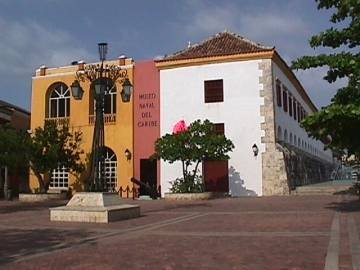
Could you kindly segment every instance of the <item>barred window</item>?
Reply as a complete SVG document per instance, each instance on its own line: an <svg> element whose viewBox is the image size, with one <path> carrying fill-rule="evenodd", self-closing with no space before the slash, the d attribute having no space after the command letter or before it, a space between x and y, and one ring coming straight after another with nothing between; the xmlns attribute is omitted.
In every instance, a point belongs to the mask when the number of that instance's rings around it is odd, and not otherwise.
<svg viewBox="0 0 360 270"><path fill-rule="evenodd" d="M50 188L57 189L68 189L69 171L69 169L63 166L59 166L58 168L52 171L52 172L49 189Z"/></svg>
<svg viewBox="0 0 360 270"><path fill-rule="evenodd" d="M105 179L106 183L107 191L115 191L117 188L117 158L115 153L109 148L105 148L105 158L104 163Z"/></svg>
<svg viewBox="0 0 360 270"><path fill-rule="evenodd" d="M223 92L223 80L221 79L219 80L212 80L204 81L204 93L205 103L223 102L224 101Z"/></svg>

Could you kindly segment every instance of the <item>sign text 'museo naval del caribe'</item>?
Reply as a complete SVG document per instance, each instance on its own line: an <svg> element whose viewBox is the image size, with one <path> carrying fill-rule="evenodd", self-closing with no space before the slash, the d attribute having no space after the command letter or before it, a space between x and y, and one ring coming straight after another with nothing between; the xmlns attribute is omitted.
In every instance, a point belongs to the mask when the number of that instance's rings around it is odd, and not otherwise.
<svg viewBox="0 0 360 270"><path fill-rule="evenodd" d="M138 128L139 127L157 127L158 125L157 120L152 119L155 112L156 104L155 106L156 94L154 93L141 93L143 94L139 94L139 106L140 118L137 123Z"/></svg>

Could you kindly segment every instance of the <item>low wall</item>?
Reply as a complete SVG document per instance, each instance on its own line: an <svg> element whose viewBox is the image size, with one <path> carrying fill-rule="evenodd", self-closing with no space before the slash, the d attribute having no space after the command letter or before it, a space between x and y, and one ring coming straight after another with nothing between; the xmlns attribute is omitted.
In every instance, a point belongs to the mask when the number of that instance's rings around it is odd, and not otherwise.
<svg viewBox="0 0 360 270"><path fill-rule="evenodd" d="M64 193L55 193L37 194L30 194L20 193L19 196L19 201L26 202L36 202L54 200L65 200L67 199L67 195L64 191Z"/></svg>
<svg viewBox="0 0 360 270"><path fill-rule="evenodd" d="M164 198L168 200L205 200L223 197L227 196L226 195L226 193L212 192L204 192L200 193L165 193Z"/></svg>

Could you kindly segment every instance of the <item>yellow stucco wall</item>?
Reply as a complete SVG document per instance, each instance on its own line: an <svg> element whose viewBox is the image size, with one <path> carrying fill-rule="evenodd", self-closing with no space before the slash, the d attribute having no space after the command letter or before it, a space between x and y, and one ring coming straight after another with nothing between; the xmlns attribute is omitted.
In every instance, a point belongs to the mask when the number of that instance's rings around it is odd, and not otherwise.
<svg viewBox="0 0 360 270"><path fill-rule="evenodd" d="M127 148L133 154L133 98L127 103L122 102L120 94L122 88L121 81L116 81L117 90L116 101L116 123L105 124L105 145L113 150L117 157L117 185L124 187L132 185L130 181L133 176L133 159L127 161L124 153ZM79 66L70 66L45 70L45 75L40 75L40 71L38 70L32 81L31 127L31 131L38 127L43 126L46 116L47 101L46 94L50 86L54 83L59 82L63 82L69 87L75 79L75 73ZM81 85L84 90L84 94L82 100L75 100L72 96L70 100L70 108L69 127L82 132L82 147L85 152L83 156L84 163L86 158L86 154L90 154L91 150L94 126L93 124L89 124L89 120L90 82L81 82ZM79 176L70 175L69 186L72 190L83 190L79 183ZM133 85L133 64L131 59L127 59L124 68L126 68L129 79ZM35 191L38 187L38 182L33 172L30 172L30 188ZM80 177L80 183L85 181L88 176L88 172L84 172ZM113 63L118 64L114 60L105 63Z"/></svg>

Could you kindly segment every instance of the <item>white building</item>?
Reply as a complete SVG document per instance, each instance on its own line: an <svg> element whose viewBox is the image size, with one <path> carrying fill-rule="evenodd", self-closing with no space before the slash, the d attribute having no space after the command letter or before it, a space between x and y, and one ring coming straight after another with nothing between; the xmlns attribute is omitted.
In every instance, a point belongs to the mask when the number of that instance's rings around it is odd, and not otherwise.
<svg viewBox="0 0 360 270"><path fill-rule="evenodd" d="M202 167L202 175L210 186L209 190L220 191L228 191L234 196L287 194L295 185L319 181L325 178L332 161L332 152L323 150L322 142L311 139L299 125L299 119L317 110L307 94L291 70L281 58L273 47L265 47L230 32L222 32L197 45L188 48L158 61L156 65L160 70L160 136L172 132L173 125L183 118L188 124L197 119L208 119L217 125L234 144L235 148L228 162L205 162ZM169 187L169 181L181 176L181 163L170 164L161 161L161 181L162 191L166 192ZM260 152L255 156L252 148L255 144ZM306 167L311 163L311 168ZM305 169L306 175L302 175Z"/></svg>

